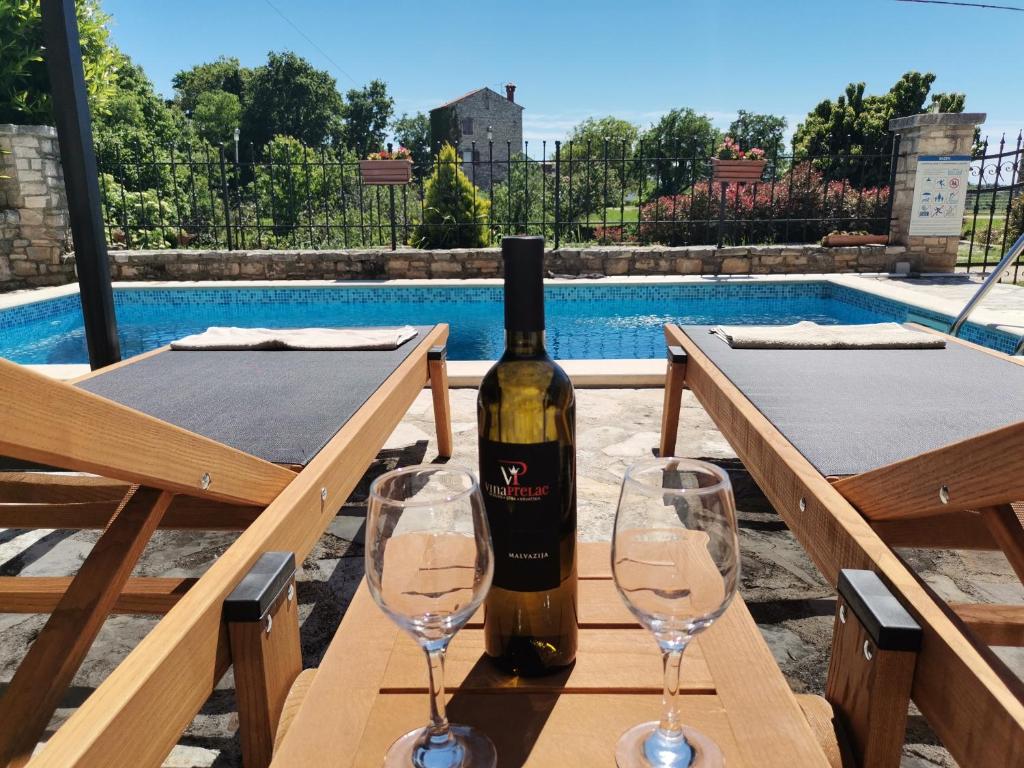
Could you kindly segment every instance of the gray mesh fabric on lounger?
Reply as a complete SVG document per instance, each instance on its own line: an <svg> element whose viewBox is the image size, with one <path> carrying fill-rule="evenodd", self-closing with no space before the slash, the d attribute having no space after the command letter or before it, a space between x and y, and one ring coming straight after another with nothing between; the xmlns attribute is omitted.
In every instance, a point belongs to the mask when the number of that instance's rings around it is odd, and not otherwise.
<svg viewBox="0 0 1024 768"><path fill-rule="evenodd" d="M417 336L391 351L166 351L83 381L81 388L274 463L305 466L407 357L432 327L417 327Z"/></svg>
<svg viewBox="0 0 1024 768"><path fill-rule="evenodd" d="M1024 420L1024 366L957 344L948 344L945 349L903 350L782 350L734 349L706 326L683 326L685 333L776 428L825 476L854 475L995 429Z"/></svg>

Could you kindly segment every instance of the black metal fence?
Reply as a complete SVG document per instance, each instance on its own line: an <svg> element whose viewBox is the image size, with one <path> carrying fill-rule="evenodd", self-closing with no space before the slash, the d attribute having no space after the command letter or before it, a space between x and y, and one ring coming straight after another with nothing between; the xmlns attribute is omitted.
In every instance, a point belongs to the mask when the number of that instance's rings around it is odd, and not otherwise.
<svg viewBox="0 0 1024 768"><path fill-rule="evenodd" d="M977 148L972 162L962 237L958 253L958 266L968 271L985 271L999 262L1006 250L1024 230L1024 148L1024 133L1018 132L1015 142L1008 143L1004 134L996 145L986 139ZM1003 280L1019 283L1023 277L1019 258Z"/></svg>
<svg viewBox="0 0 1024 768"><path fill-rule="evenodd" d="M616 142L526 142L523 153L513 154L511 146L473 145L463 157L445 162L435 156L409 184L395 187L367 186L360 180L359 161L324 148L310 149L296 142L276 140L262 150L208 147L161 148L101 155L101 190L108 241L126 248L200 247L237 249L393 247L402 243L430 247L479 246L513 233L544 235L556 245L588 243L660 243L665 245L812 242L833 231L887 234L891 215L890 190L898 145L876 155L769 156L759 182L722 184L714 181L710 146L705 153L683 155L641 142L632 147ZM453 179L456 165L472 183L472 193L429 196L430 176L440 174Z"/></svg>

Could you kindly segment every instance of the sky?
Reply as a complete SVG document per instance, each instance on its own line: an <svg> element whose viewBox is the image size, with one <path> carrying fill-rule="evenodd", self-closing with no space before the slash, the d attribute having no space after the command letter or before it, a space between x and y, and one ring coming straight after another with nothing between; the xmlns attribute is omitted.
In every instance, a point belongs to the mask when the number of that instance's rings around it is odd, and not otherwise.
<svg viewBox="0 0 1024 768"><path fill-rule="evenodd" d="M982 134L1015 136L1024 125L1024 89L1012 49L993 41L1019 40L1024 34L1024 12L898 2L891 0L676 0L636 0L629 2L536 0L432 3L398 0L384 4L338 0L103 0L103 8L113 16L112 40L145 69L159 92L170 97L174 72L223 55L236 57L246 66L260 65L268 51L292 50L333 74L341 91L384 79L396 103L396 115L426 110L483 85L504 94L504 82L517 83L516 100L524 106L524 137L533 144L560 139L583 118L613 115L646 127L671 108L692 107L725 129L738 109L782 115L789 121L789 133L822 98L836 98L850 81L865 81L868 93L883 93L907 70L931 71L938 76L932 90L966 92L968 111L988 113ZM1024 0L1007 0L1005 4L1024 6Z"/></svg>

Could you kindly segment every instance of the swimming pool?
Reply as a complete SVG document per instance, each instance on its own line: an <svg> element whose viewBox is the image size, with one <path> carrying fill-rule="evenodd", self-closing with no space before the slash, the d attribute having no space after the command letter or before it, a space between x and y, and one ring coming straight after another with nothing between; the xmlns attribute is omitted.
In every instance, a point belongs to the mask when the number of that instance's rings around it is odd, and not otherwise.
<svg viewBox="0 0 1024 768"><path fill-rule="evenodd" d="M224 284L213 287L116 287L114 296L123 356L130 357L214 325L281 327L390 325L450 323L449 358L455 360L487 360L497 358L503 346L502 290L499 284L463 286L448 284L435 286L351 285L240 287ZM557 359L660 358L664 354L662 326L665 322L704 324L785 324L807 319L823 323L862 323L906 320L909 314L938 323L949 323L950 317L827 281L738 282L716 281L668 283L550 284L545 287L549 349ZM78 294L73 294L0 309L0 356L22 363L84 363L88 361ZM964 338L1009 352L1015 340L1010 334L969 323L962 334Z"/></svg>

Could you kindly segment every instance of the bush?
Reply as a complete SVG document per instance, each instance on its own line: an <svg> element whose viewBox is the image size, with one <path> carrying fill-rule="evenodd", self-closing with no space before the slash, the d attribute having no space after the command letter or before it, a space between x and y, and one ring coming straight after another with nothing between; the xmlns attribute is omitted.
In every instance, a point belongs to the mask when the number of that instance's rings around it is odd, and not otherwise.
<svg viewBox="0 0 1024 768"><path fill-rule="evenodd" d="M833 230L885 230L885 223L876 220L884 217L889 194L887 188L857 188L843 180L825 183L823 175L808 162L796 165L773 183L741 186L732 183L726 188L725 205L724 240L732 242L758 243L779 242L814 242ZM721 187L702 180L684 194L661 197L642 206L638 240L642 242L654 242L670 245L717 243L721 200Z"/></svg>
<svg viewBox="0 0 1024 768"><path fill-rule="evenodd" d="M455 148L447 143L440 150L431 175L424 184L423 218L411 237L410 244L422 248L482 247L489 244L488 219L489 201L472 183L462 171Z"/></svg>

